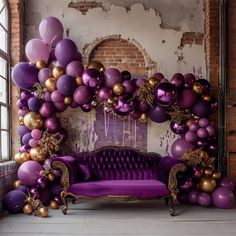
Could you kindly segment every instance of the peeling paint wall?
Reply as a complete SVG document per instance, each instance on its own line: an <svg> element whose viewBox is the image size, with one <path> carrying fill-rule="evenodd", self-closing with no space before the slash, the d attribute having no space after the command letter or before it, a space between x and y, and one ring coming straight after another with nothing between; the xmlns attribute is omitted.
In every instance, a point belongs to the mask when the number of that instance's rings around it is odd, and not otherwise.
<svg viewBox="0 0 236 236"><path fill-rule="evenodd" d="M124 39L135 39L146 51L152 60L158 64L156 70L162 72L169 80L175 72L188 73L186 72L193 72L198 76L205 77L206 73L204 46L198 36L202 37L204 30L203 4L201 0L115 0L75 1L63 0L52 1L46 0L28 0L26 3L26 33L27 39L39 37L38 26L41 20L46 16L53 15L59 18L62 22L64 26L65 32L64 36L70 38L75 41L80 51L83 52L84 47L92 42L97 38L105 37L109 35L120 35ZM157 151L163 154L169 153L169 148L174 137L169 130L169 126L168 122L164 124L157 124L149 121L147 132L147 149L150 151ZM63 122L69 127L73 127L73 129L80 129L83 121L81 111L78 109L73 111L69 110L63 114ZM90 127L92 133L94 128L95 114L91 113L86 119L90 119L86 122L86 126ZM97 138L95 133L89 137L88 144L89 142L88 150L94 149ZM88 7L83 11L79 11L79 3L86 2ZM186 34L188 37L193 36L192 40L186 42ZM76 134L74 137L80 136L80 134Z"/></svg>

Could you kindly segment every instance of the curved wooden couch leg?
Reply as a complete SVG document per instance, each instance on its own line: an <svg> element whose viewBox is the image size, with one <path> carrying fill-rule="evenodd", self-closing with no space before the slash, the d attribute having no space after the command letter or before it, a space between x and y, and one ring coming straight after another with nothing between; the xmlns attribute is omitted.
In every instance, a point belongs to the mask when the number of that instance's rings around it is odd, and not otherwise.
<svg viewBox="0 0 236 236"><path fill-rule="evenodd" d="M169 207L169 211L171 216L175 216L175 205L177 200L177 196L175 192L172 192L170 196L171 201Z"/></svg>

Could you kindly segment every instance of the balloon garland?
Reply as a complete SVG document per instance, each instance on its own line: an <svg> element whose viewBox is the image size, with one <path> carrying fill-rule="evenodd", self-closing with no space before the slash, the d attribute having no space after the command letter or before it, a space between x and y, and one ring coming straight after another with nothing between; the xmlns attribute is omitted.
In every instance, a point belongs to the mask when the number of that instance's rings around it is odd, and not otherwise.
<svg viewBox="0 0 236 236"><path fill-rule="evenodd" d="M163 123L170 119L170 130L181 136L171 145L171 152L174 157L183 159L189 167L188 174L181 177L179 200L187 199L191 203L207 206L213 203L216 207L231 208L234 201L234 196L232 192L234 188L233 182L226 178L221 178L221 173L215 170L214 162L217 151L216 133L214 125L209 116L217 110L217 100L210 96L210 85L207 80L196 77L190 73L184 75L177 73L168 81L161 73L157 73L146 80L133 78L128 71L120 71L115 68L105 68L101 62L95 61L90 62L85 69L82 63L82 57L73 41L63 37L63 27L60 21L54 17L47 17L39 24L39 31L41 39L30 39L25 47L25 53L30 62L22 62L14 66L12 73L12 79L16 86L21 89L20 97L16 104L19 109L19 124L18 133L21 138L22 145L14 158L19 165L18 174L18 179L14 184L14 189L5 195L5 206L8 211L14 213L22 211L27 214L34 214L45 218L48 214L48 210L44 205L50 204L51 208L56 209L61 202L60 197L61 188L59 182L60 172L51 169L50 162L54 156L59 155L61 145L67 138L67 132L61 125L57 113L65 111L68 107L75 108L80 107L83 112L89 112L99 106L103 106L105 112L112 112L120 116L128 116L142 123L146 123L148 118L157 123Z"/></svg>

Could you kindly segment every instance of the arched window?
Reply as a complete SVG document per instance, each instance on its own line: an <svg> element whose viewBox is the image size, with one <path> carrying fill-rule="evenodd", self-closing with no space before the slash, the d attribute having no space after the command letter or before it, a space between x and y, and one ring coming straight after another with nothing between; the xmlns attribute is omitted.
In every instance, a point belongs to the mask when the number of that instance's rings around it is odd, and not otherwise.
<svg viewBox="0 0 236 236"><path fill-rule="evenodd" d="M9 40L9 13L8 2L5 0L0 0L0 162L4 161L9 159L9 152L10 148L9 137L9 130L10 132L9 125L9 75L10 69Z"/></svg>

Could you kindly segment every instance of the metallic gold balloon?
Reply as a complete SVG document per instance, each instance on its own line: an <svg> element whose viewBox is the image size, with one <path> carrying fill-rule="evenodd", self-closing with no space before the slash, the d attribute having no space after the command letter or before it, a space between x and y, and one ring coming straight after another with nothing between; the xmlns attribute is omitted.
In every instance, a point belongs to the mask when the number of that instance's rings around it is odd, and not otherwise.
<svg viewBox="0 0 236 236"><path fill-rule="evenodd" d="M57 202L52 200L50 203L50 207L53 209L57 209L58 207L58 206Z"/></svg>
<svg viewBox="0 0 236 236"><path fill-rule="evenodd" d="M39 146L35 147L30 149L30 155L31 159L38 162L42 162L46 159L46 155L42 152L43 147Z"/></svg>
<svg viewBox="0 0 236 236"><path fill-rule="evenodd" d="M61 66L57 66L53 68L52 73L53 77L57 80L61 75L65 74L65 72L64 68L60 67Z"/></svg>
<svg viewBox="0 0 236 236"><path fill-rule="evenodd" d="M213 174L213 170L211 169L206 169L204 172L206 176L212 176Z"/></svg>
<svg viewBox="0 0 236 236"><path fill-rule="evenodd" d="M53 182L55 180L55 176L51 173L49 173L47 177L48 177L49 181Z"/></svg>
<svg viewBox="0 0 236 236"><path fill-rule="evenodd" d="M47 207L43 206L41 208L40 206L37 210L37 215L41 217L43 217L43 218L48 216L48 211Z"/></svg>
<svg viewBox="0 0 236 236"><path fill-rule="evenodd" d="M24 124L27 128L31 130L35 129L39 129L42 128L43 124L43 119L41 115L39 113L31 111L32 112L28 112L24 117Z"/></svg>
<svg viewBox="0 0 236 236"><path fill-rule="evenodd" d="M16 153L14 156L14 160L15 160L17 164L22 164L23 163L20 157L21 153Z"/></svg>
<svg viewBox="0 0 236 236"><path fill-rule="evenodd" d="M22 122L24 122L24 117L23 116L19 116L18 121L19 119L20 124Z"/></svg>
<svg viewBox="0 0 236 236"><path fill-rule="evenodd" d="M214 178L210 177L205 176L207 177L202 177L199 183L199 189L204 192L208 193L212 193L215 189L217 185L217 184Z"/></svg>
<svg viewBox="0 0 236 236"><path fill-rule="evenodd" d="M24 213L29 215L32 214L33 210L33 207L29 204L27 204L23 207L23 211Z"/></svg>
<svg viewBox="0 0 236 236"><path fill-rule="evenodd" d="M46 67L46 62L43 60L39 60L35 62L37 63L35 64L37 69L39 69L39 70Z"/></svg>
<svg viewBox="0 0 236 236"><path fill-rule="evenodd" d="M52 92L56 90L57 89L56 84L56 80L54 78L50 78L46 80L45 85L46 88L48 92Z"/></svg>
<svg viewBox="0 0 236 236"><path fill-rule="evenodd" d="M72 98L70 97L65 97L64 100L64 104L66 105L70 105L72 102Z"/></svg>
<svg viewBox="0 0 236 236"><path fill-rule="evenodd" d="M212 176L214 179L219 180L221 177L221 172L219 171L215 171Z"/></svg>
<svg viewBox="0 0 236 236"><path fill-rule="evenodd" d="M20 158L22 162L22 163L26 161L30 160L30 154L28 152L24 152L20 154Z"/></svg>
<svg viewBox="0 0 236 236"><path fill-rule="evenodd" d="M142 113L142 114L139 119L139 122L145 124L143 123L147 123L147 114L146 113Z"/></svg>
<svg viewBox="0 0 236 236"><path fill-rule="evenodd" d="M202 94L203 90L203 86L198 82L194 82L192 88L197 94Z"/></svg>
<svg viewBox="0 0 236 236"><path fill-rule="evenodd" d="M211 101L211 96L209 95L202 95L203 100L208 101L208 102Z"/></svg>
<svg viewBox="0 0 236 236"><path fill-rule="evenodd" d="M114 94L118 95L119 96L123 94L125 90L124 86L120 83L116 83L113 87L113 90Z"/></svg>
<svg viewBox="0 0 236 236"><path fill-rule="evenodd" d="M150 77L149 79L148 77L148 81L151 86L154 87L159 83L159 80L158 79L154 77Z"/></svg>
<svg viewBox="0 0 236 236"><path fill-rule="evenodd" d="M75 80L77 85L79 86L83 84L83 81L81 77L76 77Z"/></svg>
<svg viewBox="0 0 236 236"><path fill-rule="evenodd" d="M101 72L103 72L105 68L103 64L101 62L97 61L93 61L89 62L89 63L87 67L87 69L92 68L99 70Z"/></svg>
<svg viewBox="0 0 236 236"><path fill-rule="evenodd" d="M17 181L14 181L12 185L13 189L15 189L21 185L21 181L19 180L15 180Z"/></svg>

